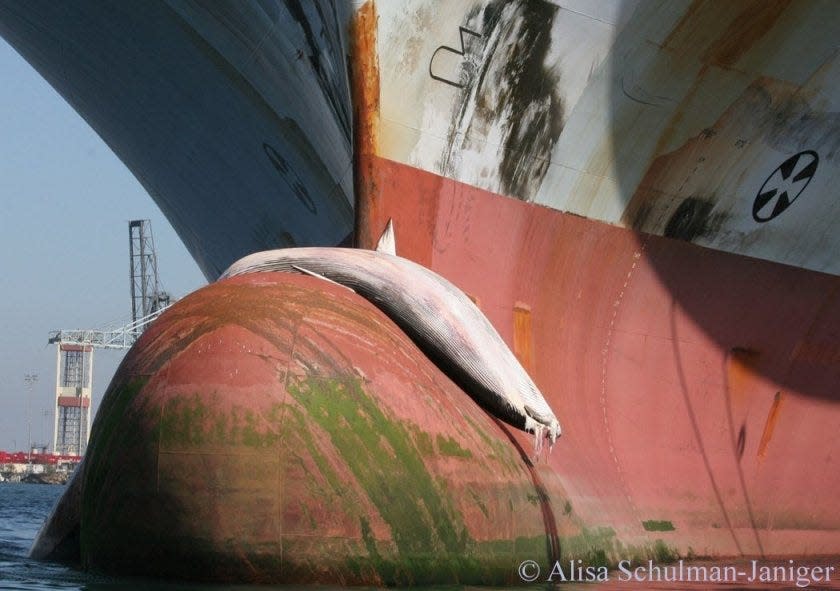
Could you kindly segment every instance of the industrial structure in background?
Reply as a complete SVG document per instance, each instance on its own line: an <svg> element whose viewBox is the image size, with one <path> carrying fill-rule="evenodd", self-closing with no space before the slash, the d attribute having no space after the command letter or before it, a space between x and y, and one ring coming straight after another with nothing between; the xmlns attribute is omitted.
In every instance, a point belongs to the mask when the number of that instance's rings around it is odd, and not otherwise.
<svg viewBox="0 0 840 591"><path fill-rule="evenodd" d="M168 293L160 289L160 285L157 267L157 260L151 228L151 222L147 220L134 220L129 222L129 239L130 279L132 306L132 322L135 323L139 320L147 317L167 307L170 303L170 297Z"/></svg>
<svg viewBox="0 0 840 591"><path fill-rule="evenodd" d="M132 319L130 323L120 326L89 330L59 330L51 332L48 343L56 345L56 377L53 440L53 453L65 456L82 456L85 452L90 432L92 400L93 355L95 348L114 349L129 349L148 325L170 305L170 296L161 288L157 270L157 259L149 220L131 220L129 226L130 287L131 291Z"/></svg>

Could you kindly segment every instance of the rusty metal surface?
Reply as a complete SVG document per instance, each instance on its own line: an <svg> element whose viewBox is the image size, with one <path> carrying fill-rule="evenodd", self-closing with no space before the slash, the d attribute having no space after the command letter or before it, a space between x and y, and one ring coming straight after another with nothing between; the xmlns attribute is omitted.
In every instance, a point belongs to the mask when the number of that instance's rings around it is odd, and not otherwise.
<svg viewBox="0 0 840 591"><path fill-rule="evenodd" d="M494 100L535 67L553 68L552 76L537 76L540 83L556 83L562 129L547 160L505 141L518 121L546 105L482 102L483 73L500 57L486 50L495 39L479 17L499 9L494 2L451 3L446 10L431 10L422 0L380 22L382 116L376 196L381 217L368 222L373 235L390 216L396 221L398 252L431 267L460 286L481 306L525 362L533 363L536 380L561 415L570 417L561 477L575 508L588 524L605 523L628 535L657 535L680 550L716 556L839 552L835 502L837 445L831 435L838 420L840 306L837 279L812 270L838 273L834 227L840 217L832 187L837 184L837 4L814 2L622 2L611 19L558 2L553 13L549 49L536 66L513 43L502 51L511 64ZM517 159L539 189L514 190L502 173L504 159ZM434 77L447 56L450 85ZM499 195L530 201L575 215L525 205ZM666 532L647 532L645 524L667 524ZM788 263L811 271L781 266L741 255ZM512 3L507 11L544 9ZM461 26L479 34L455 35ZM502 26L519 27L515 17Z"/></svg>
<svg viewBox="0 0 840 591"><path fill-rule="evenodd" d="M373 156L377 153L378 147L380 111L380 91L379 56L376 46L377 22L376 5L372 0L368 0L357 9L351 22L351 49L354 60L350 79L354 109L353 127L354 153L355 226L354 237L356 247L373 249L376 242L365 242L365 238L373 232L368 228L368 220L375 215L378 205Z"/></svg>
<svg viewBox="0 0 840 591"><path fill-rule="evenodd" d="M381 123L377 155L493 192L648 233L675 238L720 250L838 274L836 227L840 211L833 189L840 177L836 154L840 139L837 37L840 33L840 6L833 2L740 0L721 4L713 1L589 2L500 2L481 0L446 3L445 7L428 0L412 0L406 3L380 2L377 44L380 63Z"/></svg>
<svg viewBox="0 0 840 591"><path fill-rule="evenodd" d="M473 296L511 346L534 365L534 380L569 426L550 460L552 476L562 483L575 514L591 527L610 526L621 536L660 539L681 552L716 556L826 554L840 553L836 504L838 442L834 434L840 415L836 385L840 380L837 327L840 323L837 277L705 249L680 241L646 235L516 201L379 158L378 182L383 213L394 219L399 252L432 268ZM533 342L527 347L524 311L528 310Z"/></svg>

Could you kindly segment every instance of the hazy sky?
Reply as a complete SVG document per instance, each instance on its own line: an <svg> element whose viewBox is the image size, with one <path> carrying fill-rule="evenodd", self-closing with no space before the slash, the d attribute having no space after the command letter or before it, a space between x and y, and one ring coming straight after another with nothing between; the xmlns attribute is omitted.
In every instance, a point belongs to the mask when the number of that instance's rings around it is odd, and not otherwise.
<svg viewBox="0 0 840 591"><path fill-rule="evenodd" d="M129 283L128 226L129 219L151 219L162 286L175 297L181 297L205 284L203 276L151 198L87 123L3 40L0 38L0 267L0 329L0 450L24 450L27 445L28 411L24 374L35 372L40 377L32 393L32 436L34 441L51 440L55 369L55 345L46 345L49 331L61 328L98 328L116 321L129 321L131 316ZM124 353L96 350L94 361L94 410Z"/></svg>

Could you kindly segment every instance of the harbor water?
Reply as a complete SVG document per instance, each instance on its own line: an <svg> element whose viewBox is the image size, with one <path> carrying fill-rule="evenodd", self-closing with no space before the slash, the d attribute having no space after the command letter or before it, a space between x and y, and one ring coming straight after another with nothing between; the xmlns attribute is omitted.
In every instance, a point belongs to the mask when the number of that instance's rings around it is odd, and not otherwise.
<svg viewBox="0 0 840 591"><path fill-rule="evenodd" d="M269 591L276 589L291 590L289 586L210 585L179 582L170 582L129 578L119 578L85 572L62 565L28 559L28 553L37 532L53 505L65 490L65 486L15 483L0 483L0 591L44 591L67 590L92 591Z"/></svg>
<svg viewBox="0 0 840 591"><path fill-rule="evenodd" d="M15 483L1 483L0 488L0 588L8 590L87 589L102 581L63 566L30 560L27 556L33 540L39 528L55 502L64 491L65 486Z"/></svg>
<svg viewBox="0 0 840 591"><path fill-rule="evenodd" d="M559 562L554 565L524 564L511 566L518 569L523 580L522 589L538 589L557 588L567 591L644 591L648 589L666 590L783 589L840 589L840 558L804 558L795 560L746 560L711 562L700 561L662 565L633 564L629 569L609 571L606 582L597 580L597 571L580 564ZM40 526L65 487L60 485L1 483L0 488L0 589L7 591L83 590L88 591L123 589L131 591L264 591L273 589L289 591L293 586L216 585L112 577L82 571L63 565L35 561L28 558L29 549ZM750 580L754 568L767 574L764 580ZM729 580L714 582L716 573L724 577L728 567L733 574ZM463 589L454 585L450 587L436 587L436 591ZM706 583L694 580L700 574L708 577ZM329 589L320 585L319 591Z"/></svg>

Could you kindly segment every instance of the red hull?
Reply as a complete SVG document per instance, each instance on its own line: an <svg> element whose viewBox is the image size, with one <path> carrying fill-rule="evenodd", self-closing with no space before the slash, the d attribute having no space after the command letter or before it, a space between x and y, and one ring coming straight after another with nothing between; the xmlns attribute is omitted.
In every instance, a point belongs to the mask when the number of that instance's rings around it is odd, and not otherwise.
<svg viewBox="0 0 840 591"><path fill-rule="evenodd" d="M388 318L354 292L313 278L280 273L257 273L214 283L181 300L157 320L126 356L100 406L84 466L36 542L35 557L51 557L72 553L75 526L82 565L110 572L215 581L367 584L472 583L517 584L516 564L527 559L546 562L561 555L557 536L564 536L563 555L583 559L614 544L613 534L588 531L571 509L564 511L566 497L557 479L530 464L527 451L513 442L512 428L495 421L441 373Z"/></svg>
<svg viewBox="0 0 840 591"><path fill-rule="evenodd" d="M712 556L840 553L835 492L840 485L839 444L833 433L839 421L840 310L837 277L707 249L672 239L650 236L503 197L377 157L369 157L371 172L362 209L362 246L369 246L389 217L394 217L398 254L433 268L472 296L527 366L564 425L564 436L550 458L551 474L562 483L578 516L591 527L608 526L630 540L661 538L680 551Z"/></svg>
<svg viewBox="0 0 840 591"><path fill-rule="evenodd" d="M524 363L565 427L551 455L532 463L532 437L494 421L449 380L381 312L352 292L309 277L256 273L212 284L179 302L153 325L127 356L100 407L81 480L42 533L34 552L41 557L72 550L73 524L77 523L82 564L115 572L226 581L391 584L451 582L501 584L518 582L516 567L525 559L545 566L557 559L591 566L652 559L662 563L677 556L791 556L840 554L834 491L840 482L832 427L838 422L833 326L837 326L836 277L717 252L669 239L651 237L502 197L377 158L369 160L377 206L362 208L363 227L378 228L394 216L398 254L425 264L456 283L475 299Z"/></svg>

